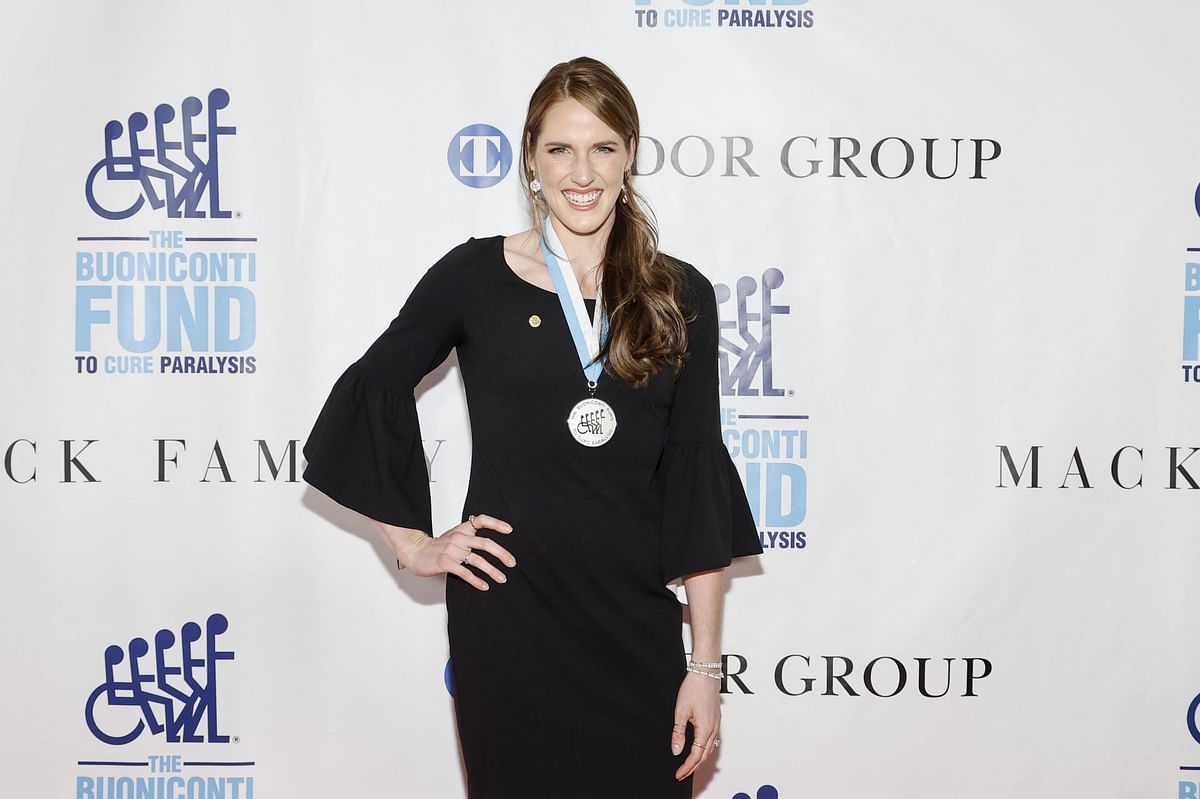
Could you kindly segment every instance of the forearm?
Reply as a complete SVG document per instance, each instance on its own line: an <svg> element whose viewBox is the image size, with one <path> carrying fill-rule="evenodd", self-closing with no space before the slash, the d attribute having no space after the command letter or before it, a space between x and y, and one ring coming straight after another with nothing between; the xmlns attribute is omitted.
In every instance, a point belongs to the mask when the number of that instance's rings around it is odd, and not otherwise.
<svg viewBox="0 0 1200 799"><path fill-rule="evenodd" d="M697 661L712 662L721 660L721 627L725 586L725 570L721 568L684 576L683 580L690 615L692 643L692 659Z"/></svg>
<svg viewBox="0 0 1200 799"><path fill-rule="evenodd" d="M393 552L400 563L405 568L410 568L412 556L431 541L431 537L422 530L395 526L372 519L373 523Z"/></svg>

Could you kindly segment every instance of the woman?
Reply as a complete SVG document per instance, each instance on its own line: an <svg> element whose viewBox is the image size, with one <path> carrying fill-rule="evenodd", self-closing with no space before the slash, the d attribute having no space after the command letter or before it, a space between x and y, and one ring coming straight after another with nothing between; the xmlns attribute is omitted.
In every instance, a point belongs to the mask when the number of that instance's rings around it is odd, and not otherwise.
<svg viewBox="0 0 1200 799"><path fill-rule="evenodd" d="M521 175L536 224L522 234L468 240L428 269L387 331L337 381L304 448L306 482L374 520L404 568L424 577L445 573L449 640L456 715L471 799L645 798L690 797L693 769L713 754L719 729L720 629L725 567L733 557L762 552L739 477L720 437L716 305L713 287L694 267L657 252L657 236L631 180L640 127L634 101L620 79L598 60L579 58L553 67L532 95L522 137ZM456 347L471 420L473 452L462 523L433 537L427 471L412 388ZM692 627L692 661L683 652L681 607L666 583L683 576Z"/></svg>

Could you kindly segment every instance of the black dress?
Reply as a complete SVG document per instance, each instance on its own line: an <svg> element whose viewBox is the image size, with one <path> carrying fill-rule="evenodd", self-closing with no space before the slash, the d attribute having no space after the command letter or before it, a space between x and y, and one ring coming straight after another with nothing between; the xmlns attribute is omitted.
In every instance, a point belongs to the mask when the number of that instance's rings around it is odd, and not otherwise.
<svg viewBox="0 0 1200 799"><path fill-rule="evenodd" d="M595 394L613 407L618 427L608 443L593 448L576 443L565 425L570 408L587 394L586 381L556 294L518 278L504 260L502 235L460 244L427 271L385 333L337 380L304 447L306 481L341 504L388 524L433 532L427 471L413 390L456 347L469 410L473 446L469 483L462 515L487 513L513 524L511 535L481 529L513 553L517 567L499 566L509 580L481 592L453 574L446 579L448 634L456 717L471 799L663 799L691 797L691 777L678 783L673 776L693 742L690 724L683 754L670 753L674 706L685 668L681 605L666 584L680 575L729 565L731 558L762 552L742 484L720 435L716 303L712 284L688 263L686 304L699 314L688 330L690 359L676 381L668 366L638 390L604 372Z"/></svg>

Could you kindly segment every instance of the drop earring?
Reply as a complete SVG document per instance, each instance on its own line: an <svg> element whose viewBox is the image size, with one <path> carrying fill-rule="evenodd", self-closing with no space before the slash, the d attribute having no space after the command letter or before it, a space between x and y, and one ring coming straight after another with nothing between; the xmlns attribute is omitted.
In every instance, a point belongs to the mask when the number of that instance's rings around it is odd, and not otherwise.
<svg viewBox="0 0 1200 799"><path fill-rule="evenodd" d="M621 200L623 204L628 204L628 195L626 183L623 181L622 185L621 194Z"/></svg>
<svg viewBox="0 0 1200 799"><path fill-rule="evenodd" d="M536 194L538 192L542 189L542 185L540 181L534 176L530 182L529 187L532 192Z"/></svg>

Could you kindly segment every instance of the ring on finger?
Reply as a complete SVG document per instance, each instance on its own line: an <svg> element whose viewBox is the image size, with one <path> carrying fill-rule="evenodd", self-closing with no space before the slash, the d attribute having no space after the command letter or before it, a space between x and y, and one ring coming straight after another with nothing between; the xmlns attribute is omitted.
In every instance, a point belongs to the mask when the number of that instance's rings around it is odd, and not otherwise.
<svg viewBox="0 0 1200 799"><path fill-rule="evenodd" d="M468 520L468 521L474 529L480 529L475 525L474 521L475 515L469 515Z"/></svg>
<svg viewBox="0 0 1200 799"><path fill-rule="evenodd" d="M473 552L468 552L468 554L460 561L460 565L465 565L470 558L472 556Z"/></svg>
<svg viewBox="0 0 1200 799"><path fill-rule="evenodd" d="M697 747L702 749L706 749L707 748L703 745L698 743L699 742L695 742L691 745L694 747Z"/></svg>

